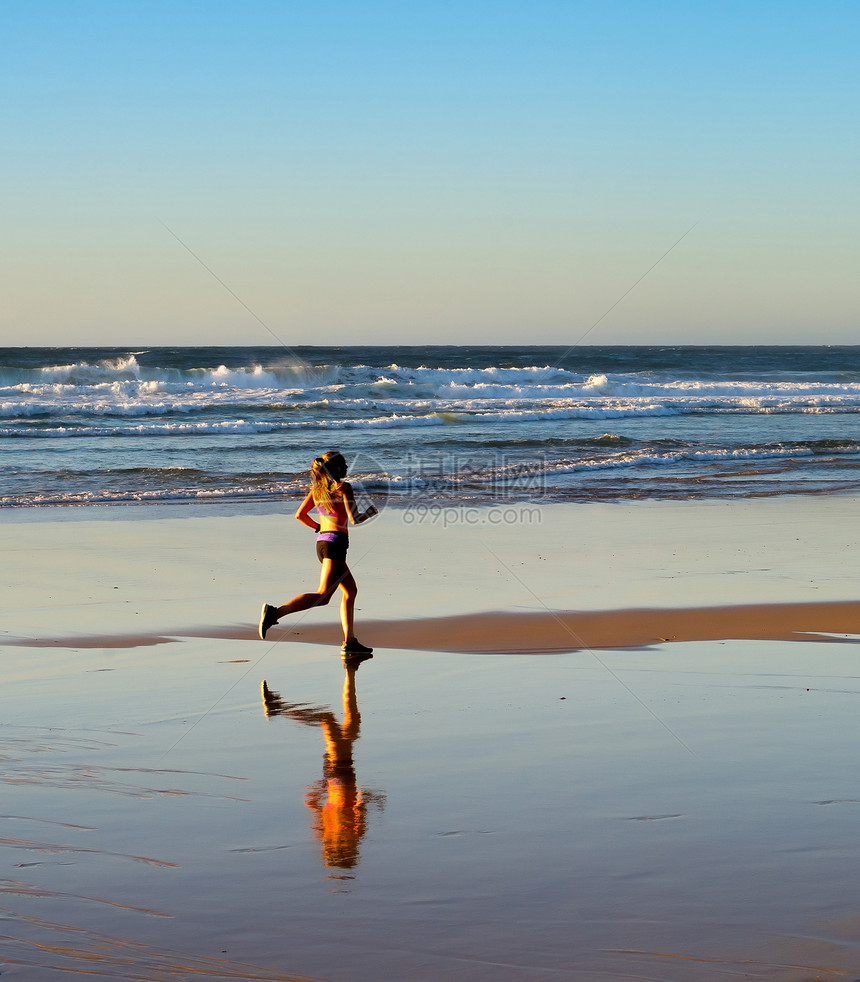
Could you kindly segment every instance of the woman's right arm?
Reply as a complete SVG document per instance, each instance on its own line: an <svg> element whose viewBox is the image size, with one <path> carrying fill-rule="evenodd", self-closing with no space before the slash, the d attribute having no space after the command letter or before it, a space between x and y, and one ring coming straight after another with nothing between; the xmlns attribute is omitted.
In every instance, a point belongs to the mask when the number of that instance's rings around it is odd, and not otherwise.
<svg viewBox="0 0 860 982"><path fill-rule="evenodd" d="M310 518L309 512L315 507L312 492L309 491L296 513L295 518L300 522L315 531L319 530L319 523Z"/></svg>

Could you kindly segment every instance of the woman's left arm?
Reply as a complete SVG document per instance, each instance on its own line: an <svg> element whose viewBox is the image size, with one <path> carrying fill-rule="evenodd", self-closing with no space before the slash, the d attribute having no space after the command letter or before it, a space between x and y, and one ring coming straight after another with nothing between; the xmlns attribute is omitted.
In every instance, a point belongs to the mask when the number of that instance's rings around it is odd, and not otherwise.
<svg viewBox="0 0 860 982"><path fill-rule="evenodd" d="M358 511L352 487L350 483L343 481L341 487L344 501L350 521L354 524L360 524L379 513L375 506L371 505L363 512Z"/></svg>

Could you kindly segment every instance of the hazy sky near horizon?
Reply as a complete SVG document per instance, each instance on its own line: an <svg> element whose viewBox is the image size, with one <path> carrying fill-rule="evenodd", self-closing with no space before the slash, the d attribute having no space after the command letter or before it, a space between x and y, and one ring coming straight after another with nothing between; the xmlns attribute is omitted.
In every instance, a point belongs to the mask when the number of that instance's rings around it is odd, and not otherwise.
<svg viewBox="0 0 860 982"><path fill-rule="evenodd" d="M313 4L280 0L33 0L0 6L4 138L0 344L341 343L575 343L690 227L696 226L587 336L588 343L858 343L858 64L860 3L841 2L490 0L322 0Z"/></svg>

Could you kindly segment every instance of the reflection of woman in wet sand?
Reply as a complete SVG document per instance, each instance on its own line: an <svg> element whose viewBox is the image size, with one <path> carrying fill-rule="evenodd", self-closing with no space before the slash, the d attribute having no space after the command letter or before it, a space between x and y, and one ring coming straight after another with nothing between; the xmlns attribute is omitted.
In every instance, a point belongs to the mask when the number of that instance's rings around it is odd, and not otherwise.
<svg viewBox="0 0 860 982"><path fill-rule="evenodd" d="M287 703L263 681L262 694L266 716L282 715L309 726L321 726L325 738L326 748L323 769L325 777L306 788L305 803L313 813L312 828L322 845L324 866L345 870L357 867L359 860L359 846L367 826L367 810L371 803L382 809L385 802L385 794L358 787L352 758L352 743L359 737L360 721L355 688L355 675L361 660L347 662L343 696L343 723L339 725L330 709L297 703Z"/></svg>
<svg viewBox="0 0 860 982"><path fill-rule="evenodd" d="M327 605L339 587L342 593L341 617L344 639L342 650L344 656L370 655L373 649L363 645L355 637L353 624L357 585L345 559L349 543L348 524L359 524L379 513L372 504L363 512L358 510L352 486L345 479L348 468L343 455L337 451L330 451L313 460L311 471L311 487L296 514L295 519L317 532L317 554L322 566L318 592L300 594L279 608L264 602L260 613L259 630L260 639L265 639L267 631L284 616L317 606ZM318 523L309 516L315 507L319 517Z"/></svg>

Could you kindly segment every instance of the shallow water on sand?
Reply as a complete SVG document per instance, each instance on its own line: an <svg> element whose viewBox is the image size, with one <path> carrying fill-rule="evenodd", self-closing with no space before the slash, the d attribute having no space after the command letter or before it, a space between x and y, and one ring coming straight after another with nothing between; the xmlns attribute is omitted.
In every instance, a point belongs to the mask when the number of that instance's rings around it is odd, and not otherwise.
<svg viewBox="0 0 860 982"><path fill-rule="evenodd" d="M851 637L841 643L717 642L551 656L487 656L380 651L349 679L335 651L309 645L191 639L135 649L4 649L6 709L0 733L0 842L4 863L2 972L8 978L291 979L308 977L355 982L384 978L490 980L658 978L709 982L736 973L776 979L809 979L814 971L857 970L858 858L856 757L857 646Z"/></svg>

